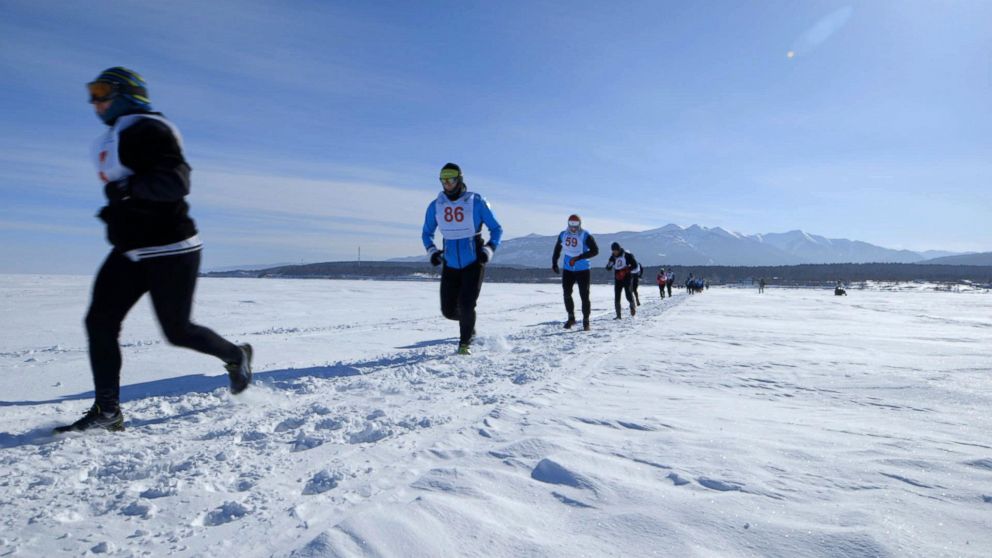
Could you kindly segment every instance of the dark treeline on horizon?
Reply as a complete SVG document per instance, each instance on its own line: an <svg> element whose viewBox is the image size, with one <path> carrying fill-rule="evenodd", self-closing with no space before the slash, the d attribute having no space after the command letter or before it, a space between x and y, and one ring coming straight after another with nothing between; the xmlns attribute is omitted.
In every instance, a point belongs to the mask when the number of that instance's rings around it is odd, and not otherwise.
<svg viewBox="0 0 992 558"><path fill-rule="evenodd" d="M842 280L845 284L867 281L900 281L957 282L968 281L985 285L992 284L992 266L933 265L888 263L870 263L866 264L808 264L785 266L665 266L676 274L676 284L682 285L690 273L707 280L711 285L752 284L764 277L768 285L799 286L828 286ZM209 277L304 278L349 279L388 279L425 280L437 278L439 270L424 262L349 261L351 262L329 262L277 267L252 271L211 272L203 275ZM496 282L551 283L560 281L560 277L548 269L494 265L487 266L486 280ZM659 266L646 266L641 283L646 286L654 285ZM596 283L608 283L612 281L612 272L602 269L593 269L592 280Z"/></svg>

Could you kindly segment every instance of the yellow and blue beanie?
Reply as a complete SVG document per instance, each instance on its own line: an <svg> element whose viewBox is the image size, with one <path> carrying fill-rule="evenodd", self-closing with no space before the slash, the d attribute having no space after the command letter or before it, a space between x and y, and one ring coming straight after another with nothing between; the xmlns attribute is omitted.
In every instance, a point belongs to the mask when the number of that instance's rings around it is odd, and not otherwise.
<svg viewBox="0 0 992 558"><path fill-rule="evenodd" d="M134 112L138 110L145 111L153 111L147 89L147 85L143 77L135 71L122 67L113 67L103 71L94 81L113 84L116 94L109 109L102 117L105 122L112 122L122 115Z"/></svg>

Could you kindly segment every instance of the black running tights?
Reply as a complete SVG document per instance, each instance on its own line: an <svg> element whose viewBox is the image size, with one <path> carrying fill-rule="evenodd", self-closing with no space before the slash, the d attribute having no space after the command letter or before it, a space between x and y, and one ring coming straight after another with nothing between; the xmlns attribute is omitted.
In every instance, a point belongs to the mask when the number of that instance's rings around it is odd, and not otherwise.
<svg viewBox="0 0 992 558"><path fill-rule="evenodd" d="M440 289L441 310L446 319L459 321L460 327L460 344L470 344L474 332L476 319L476 305L484 278L484 266L476 262L466 267L459 269L444 267L442 271Z"/></svg>
<svg viewBox="0 0 992 558"><path fill-rule="evenodd" d="M89 354L94 381L96 402L105 410L115 409L119 406L121 357L118 341L122 322L129 311L145 292L150 293L153 307L164 334L170 343L215 356L226 362L238 362L241 358L240 349L211 330L190 322L191 307L200 261L200 252L151 258L135 262L113 250L104 262L95 280L90 307L85 320L89 343Z"/></svg>

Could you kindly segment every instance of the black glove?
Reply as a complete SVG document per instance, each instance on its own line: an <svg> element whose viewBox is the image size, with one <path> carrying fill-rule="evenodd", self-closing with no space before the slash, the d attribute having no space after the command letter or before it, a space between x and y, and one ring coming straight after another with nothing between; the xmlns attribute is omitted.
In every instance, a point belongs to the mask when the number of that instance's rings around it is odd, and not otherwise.
<svg viewBox="0 0 992 558"><path fill-rule="evenodd" d="M554 273L558 274L560 273L560 269L558 265L557 261L553 261L552 265L552 269Z"/></svg>
<svg viewBox="0 0 992 558"><path fill-rule="evenodd" d="M112 203L116 203L129 198L131 194L130 186L127 179L125 179L107 182L104 189L107 199Z"/></svg>
<svg viewBox="0 0 992 558"><path fill-rule="evenodd" d="M430 262L433 266L437 266L441 264L443 260L443 250L437 250L430 255Z"/></svg>
<svg viewBox="0 0 992 558"><path fill-rule="evenodd" d="M479 253L478 257L481 264L485 264L489 263L492 259L494 253L494 249L491 243L487 243L483 248L483 250Z"/></svg>

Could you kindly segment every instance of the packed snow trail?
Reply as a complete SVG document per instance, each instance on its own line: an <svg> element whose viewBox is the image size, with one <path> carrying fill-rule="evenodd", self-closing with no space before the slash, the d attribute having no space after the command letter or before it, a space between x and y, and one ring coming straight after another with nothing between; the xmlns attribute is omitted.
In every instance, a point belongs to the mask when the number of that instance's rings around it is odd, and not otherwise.
<svg viewBox="0 0 992 558"><path fill-rule="evenodd" d="M86 550L105 543L134 553L146 550L214 554L241 538L240 532L267 532L266 540L285 538L287 547L299 536L300 525L340 521L357 503L373 500L414 479L409 460L459 430L479 421L497 405L523 394L552 390L562 374L591 368L625 345L619 342L636 331L637 324L677 304L677 300L643 306L639 318L614 323L606 313L594 317L594 332L564 331L558 321L534 322L541 307L561 306L553 297L550 302L501 309L502 320L513 314L522 327L504 334L486 336L488 316L481 318L475 356L453 356L454 338L423 340L371 359L272 370L266 365L256 368L255 385L239 398L229 396L224 375L157 380L124 389L127 431L116 435L92 433L55 438L47 435L49 419L21 434L4 436L0 443L7 448L2 461L16 484L0 500L0 507L29 504L32 540L58 544L65 549ZM320 343L338 347L341 336L388 336L392 330L455 329L452 322L430 315L369 324L345 324L329 327L272 327L243 334L238 340L252 342L263 359L268 337L288 345ZM81 538L66 537L67 525L97 523L104 518L135 523L124 542L97 532ZM62 412L89 404L74 397L66 403L46 405ZM272 510L286 511L285 528L272 529ZM13 533L25 528L9 516L6 527ZM141 348L157 344L150 339L126 345ZM18 539L10 540L16 548L32 548ZM164 395L134 396L142 391ZM319 507L308 501L320 497ZM434 284L418 284L433 291Z"/></svg>
<svg viewBox="0 0 992 558"><path fill-rule="evenodd" d="M198 305L201 322L257 349L257 384L240 397L230 397L218 363L160 342L146 307L138 309L124 331L126 433L50 437L50 425L74 418L88 406L84 343L78 330L87 281L51 280L64 285L59 297L33 282L4 278L10 314L0 355L5 432L0 433L0 510L0 555L343 556L987 556L991 548L992 458L988 348L992 343L992 296L855 292L842 301L823 291L748 291L721 289L660 301L644 288L637 318L612 321L612 287L593 286L593 331L562 331L561 290L555 285L486 285L480 302L479 341L471 358L454 356L456 324L438 316L435 283L204 280Z"/></svg>

